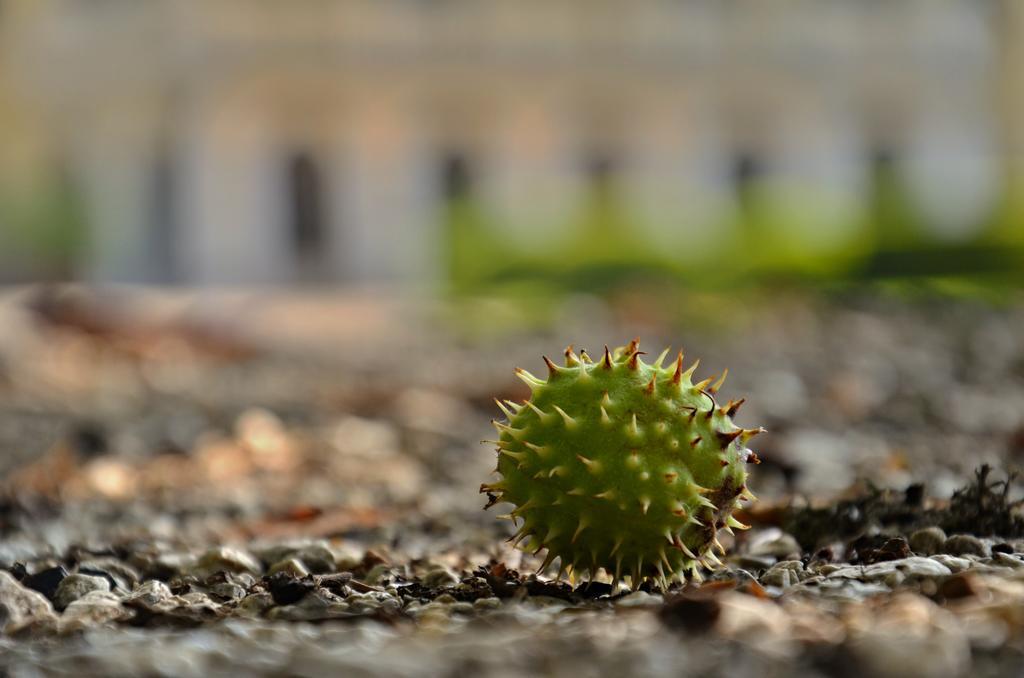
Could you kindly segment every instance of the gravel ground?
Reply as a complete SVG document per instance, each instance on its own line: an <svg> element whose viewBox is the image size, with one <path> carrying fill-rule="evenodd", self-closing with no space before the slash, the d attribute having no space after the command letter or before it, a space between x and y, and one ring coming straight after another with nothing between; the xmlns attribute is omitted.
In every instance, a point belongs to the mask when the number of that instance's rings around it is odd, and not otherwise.
<svg viewBox="0 0 1024 678"><path fill-rule="evenodd" d="M204 299L135 290L101 295L19 290L0 300L0 632L0 672L12 675L311 675L344 672L348 675L814 675L943 676L1016 674L1024 656L1024 537L1014 472L1024 449L1024 303L991 307L969 302L781 297L757 304L728 299L729 317L684 328L609 306L582 316L567 311L557 336L499 331L471 341L441 330L446 310L378 295L276 297L236 294ZM481 510L494 452L477 442L489 436L490 397L524 397L511 367L536 368L567 341L596 346L629 338L640 329L647 344L683 343L709 374L731 367L723 398L749 398L738 423L766 426L750 485L761 499L740 517L754 526L729 542L725 568L668 588L612 589L608 582L555 582L556 567L537 574L540 559L509 548L510 525Z"/></svg>

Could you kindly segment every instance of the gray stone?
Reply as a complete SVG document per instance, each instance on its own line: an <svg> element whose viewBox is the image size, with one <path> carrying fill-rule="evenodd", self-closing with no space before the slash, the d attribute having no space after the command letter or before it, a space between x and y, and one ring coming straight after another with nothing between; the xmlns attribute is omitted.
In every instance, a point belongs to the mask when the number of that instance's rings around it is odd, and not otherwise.
<svg viewBox="0 0 1024 678"><path fill-rule="evenodd" d="M287 573L297 578L301 578L309 575L310 571L306 566L302 560L296 557L290 557L272 564L267 573L271 575L281 572Z"/></svg>
<svg viewBox="0 0 1024 678"><path fill-rule="evenodd" d="M973 563L968 559L946 554L935 554L929 558L947 567L951 572L955 573L970 569Z"/></svg>
<svg viewBox="0 0 1024 678"><path fill-rule="evenodd" d="M864 581L873 582L880 582L891 588L898 586L904 581L905 575L898 565L902 561L886 561L862 567L860 579Z"/></svg>
<svg viewBox="0 0 1024 678"><path fill-rule="evenodd" d="M248 595L241 600L236 608L236 615L247 618L258 618L262 616L275 605L272 595L269 593L262 592Z"/></svg>
<svg viewBox="0 0 1024 678"><path fill-rule="evenodd" d="M47 630L56 626L57 618L49 601L41 593L24 587L7 571L0 571L0 628L7 636L30 630Z"/></svg>
<svg viewBox="0 0 1024 678"><path fill-rule="evenodd" d="M169 587L163 582L156 580L150 580L141 584L132 591L125 600L136 601L148 607L152 607L157 605L174 597Z"/></svg>
<svg viewBox="0 0 1024 678"><path fill-rule="evenodd" d="M1015 555L1004 553L993 553L992 563L996 565L1008 567L1015 569L1019 569L1024 568L1024 560Z"/></svg>
<svg viewBox="0 0 1024 678"><path fill-rule="evenodd" d="M212 585L209 589L211 595L223 600L234 600L242 598L246 595L247 591L244 587L232 582L223 582Z"/></svg>
<svg viewBox="0 0 1024 678"><path fill-rule="evenodd" d="M765 585L783 588L787 588L796 584L801 580L804 570L801 561L789 560L779 562L762 575L760 582Z"/></svg>
<svg viewBox="0 0 1024 678"><path fill-rule="evenodd" d="M456 584L459 581L457 575L449 569L442 566L435 566L426 572L422 577L422 581L423 585L433 589Z"/></svg>
<svg viewBox="0 0 1024 678"><path fill-rule="evenodd" d="M63 634L80 631L115 622L129 617L133 614L131 610L122 606L120 598L112 592L99 590L92 590L69 604L61 616L58 623L58 631Z"/></svg>
<svg viewBox="0 0 1024 678"><path fill-rule="evenodd" d="M294 621L318 621L351 617L356 616L351 610L349 605L328 592L321 589L317 589L307 594L298 603L273 608L266 615L268 619Z"/></svg>
<svg viewBox="0 0 1024 678"><path fill-rule="evenodd" d="M300 560L313 574L325 574L335 572L335 558L333 552L323 544L311 544L301 548L295 552L294 556Z"/></svg>
<svg viewBox="0 0 1024 678"><path fill-rule="evenodd" d="M752 556L773 556L778 559L782 559L801 555L801 549L795 538L788 534L780 532L776 537L767 540L753 543L750 548L748 554Z"/></svg>
<svg viewBox="0 0 1024 678"><path fill-rule="evenodd" d="M177 552L153 552L141 551L133 554L129 559L130 565L140 572L140 579L166 579L193 570L197 559L194 554Z"/></svg>
<svg viewBox="0 0 1024 678"><path fill-rule="evenodd" d="M104 572L115 580L122 591L131 591L137 583L141 580L141 576L137 569L128 564L111 557L104 557L81 562L78 566L78 572L98 576L97 572ZM87 573L82 570L93 570Z"/></svg>
<svg viewBox="0 0 1024 678"><path fill-rule="evenodd" d="M641 591L636 591L614 601L617 607L653 607L660 606L663 602L663 598L661 595L651 594Z"/></svg>
<svg viewBox="0 0 1024 678"><path fill-rule="evenodd" d="M984 542L975 536L963 534L957 534L949 537L944 544L943 551L948 554L955 555L964 555L989 556L989 548Z"/></svg>
<svg viewBox="0 0 1024 678"><path fill-rule="evenodd" d="M63 610L75 601L94 591L109 592L111 588L109 580L105 577L87 575L76 573L68 576L60 584L55 595L54 604L57 610Z"/></svg>
<svg viewBox="0 0 1024 678"><path fill-rule="evenodd" d="M230 547L217 547L207 551L198 559L197 568L203 572L208 573L223 571L238 573L248 573L254 575L259 575L262 568L257 559L245 551Z"/></svg>
<svg viewBox="0 0 1024 678"><path fill-rule="evenodd" d="M364 583L372 586L377 585L390 571L389 565L381 564L373 566L363 579Z"/></svg>
<svg viewBox="0 0 1024 678"><path fill-rule="evenodd" d="M816 595L823 598L842 601L859 601L869 597L891 592L885 584L860 581L856 579L840 577L836 578L812 577L789 589L788 593L801 592Z"/></svg>
<svg viewBox="0 0 1024 678"><path fill-rule="evenodd" d="M501 607L501 600L496 597L479 598L473 603L474 607L481 610L487 610L496 609Z"/></svg>
<svg viewBox="0 0 1024 678"><path fill-rule="evenodd" d="M772 556L758 556L747 554L739 556L736 562L743 568L755 570L767 570L776 562L776 558Z"/></svg>
<svg viewBox="0 0 1024 678"><path fill-rule="evenodd" d="M909 538L909 545L912 551L920 555L928 556L942 552L947 537L944 531L936 525L918 530L912 533Z"/></svg>
<svg viewBox="0 0 1024 678"><path fill-rule="evenodd" d="M949 576L953 573L947 566L935 560L925 557L916 556L894 561L892 561L901 572L909 579L937 578Z"/></svg>

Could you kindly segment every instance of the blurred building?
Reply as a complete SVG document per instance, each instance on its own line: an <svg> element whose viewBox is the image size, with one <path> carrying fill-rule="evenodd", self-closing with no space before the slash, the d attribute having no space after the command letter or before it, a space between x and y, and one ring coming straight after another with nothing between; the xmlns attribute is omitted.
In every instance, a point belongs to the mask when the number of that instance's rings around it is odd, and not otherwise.
<svg viewBox="0 0 1024 678"><path fill-rule="evenodd" d="M588 187L612 177L637 220L639 237L696 252L714 245L722 215L736 209L743 187L756 181L816 205L803 238L825 242L844 235L880 167L898 167L938 238L969 236L1024 164L1024 4L1013 0L787 0L776 2L753 0L522 0L0 0L0 176L18 176L30 165L61 187L53 199L74 199L88 225L82 247L69 248L73 273L93 280L225 284L437 279L444 267L442 207L448 199L470 193L487 206L513 243L566 242L579 235L559 229Z"/></svg>

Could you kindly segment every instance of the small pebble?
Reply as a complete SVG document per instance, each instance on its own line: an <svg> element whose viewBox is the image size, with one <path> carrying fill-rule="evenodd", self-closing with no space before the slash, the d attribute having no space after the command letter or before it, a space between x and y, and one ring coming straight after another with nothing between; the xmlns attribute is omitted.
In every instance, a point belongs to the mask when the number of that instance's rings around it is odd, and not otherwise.
<svg viewBox="0 0 1024 678"><path fill-rule="evenodd" d="M985 556L989 555L989 551L985 543L975 536L963 534L959 534L948 537L943 546L943 551L948 554L955 555L968 555Z"/></svg>
<svg viewBox="0 0 1024 678"><path fill-rule="evenodd" d="M111 587L108 578L75 573L70 575L62 580L54 596L54 605L57 610L62 611L75 601L94 591L110 591Z"/></svg>
<svg viewBox="0 0 1024 678"><path fill-rule="evenodd" d="M912 533L909 538L909 545L912 551L920 555L929 556L941 552L947 539L945 532L940 528L936 526L932 526L918 530Z"/></svg>
<svg viewBox="0 0 1024 678"><path fill-rule="evenodd" d="M210 549L201 556L197 564L199 569L210 573L222 570L230 572L245 572L255 575L261 574L261 565L253 556L242 550L230 547L219 547Z"/></svg>
<svg viewBox="0 0 1024 678"><path fill-rule="evenodd" d="M275 563L269 568L268 573L271 575L281 572L286 573L294 577L301 578L310 574L309 570L305 565L303 561L295 557L290 557Z"/></svg>

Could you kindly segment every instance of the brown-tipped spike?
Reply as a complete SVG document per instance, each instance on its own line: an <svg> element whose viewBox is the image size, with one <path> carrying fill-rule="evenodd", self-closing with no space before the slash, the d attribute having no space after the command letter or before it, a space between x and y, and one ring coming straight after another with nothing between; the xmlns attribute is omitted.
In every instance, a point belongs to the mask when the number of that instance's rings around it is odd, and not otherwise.
<svg viewBox="0 0 1024 678"><path fill-rule="evenodd" d="M527 447L535 452L540 456L544 456L549 450L547 446L539 445L526 441L522 443Z"/></svg>
<svg viewBox="0 0 1024 678"><path fill-rule="evenodd" d="M568 475L569 471L565 466L555 466L549 471L548 476L550 479L556 475L560 476L564 476Z"/></svg>
<svg viewBox="0 0 1024 678"><path fill-rule="evenodd" d="M580 364L579 360L573 351L573 345L569 344L564 351L565 363L567 367L574 367Z"/></svg>
<svg viewBox="0 0 1024 678"><path fill-rule="evenodd" d="M495 398L494 401L502 412L503 412L508 419L512 419L513 415L512 411L505 405L499 399Z"/></svg>
<svg viewBox="0 0 1024 678"><path fill-rule="evenodd" d="M729 432L716 431L716 437L719 443L724 447L728 446L730 444L744 432L744 429L739 429Z"/></svg>
<svg viewBox="0 0 1024 678"><path fill-rule="evenodd" d="M680 409L689 411L688 417L689 421L693 421L698 410L698 407L689 406L685 406Z"/></svg>
<svg viewBox="0 0 1024 678"><path fill-rule="evenodd" d="M725 459L721 459L720 462L720 464L723 468L729 465L730 463L729 461Z"/></svg>
<svg viewBox="0 0 1024 678"><path fill-rule="evenodd" d="M736 414L742 405L746 402L746 398L742 398L736 401L730 400L726 407L726 416L732 417Z"/></svg>
<svg viewBox="0 0 1024 678"><path fill-rule="evenodd" d="M718 380L708 388L709 393L714 394L718 392L724 383L729 373L728 368L725 368L722 374Z"/></svg>
<svg viewBox="0 0 1024 678"><path fill-rule="evenodd" d="M556 582L560 582L565 574L569 567L564 558L560 561L560 567L558 572L556 576Z"/></svg>
<svg viewBox="0 0 1024 678"><path fill-rule="evenodd" d="M698 358L693 364L682 373L682 378L690 379L698 367L701 361Z"/></svg>
<svg viewBox="0 0 1024 678"><path fill-rule="evenodd" d="M591 472L596 473L600 471L601 465L599 461L593 460L586 457L580 454L576 454L577 458L583 463L584 463Z"/></svg>
<svg viewBox="0 0 1024 678"><path fill-rule="evenodd" d="M550 550L540 567L536 570L536 574L539 574L545 570L553 561L557 556Z"/></svg>
<svg viewBox="0 0 1024 678"><path fill-rule="evenodd" d="M528 455L524 452L517 452L509 450L502 448L499 453L509 457L517 461L521 461Z"/></svg>
<svg viewBox="0 0 1024 678"><path fill-rule="evenodd" d="M677 386L681 383L683 372L683 357L684 355L682 350L680 350L677 357L675 365L676 365L672 378L672 383Z"/></svg>
<svg viewBox="0 0 1024 678"><path fill-rule="evenodd" d="M692 559L696 559L697 557L695 553L686 546L684 542L676 535L674 545L677 549L681 551L688 557Z"/></svg>
<svg viewBox="0 0 1024 678"><path fill-rule="evenodd" d="M699 505L712 510L713 511L717 509L716 505L712 502L706 497L702 496L698 496L697 501Z"/></svg>
<svg viewBox="0 0 1024 678"><path fill-rule="evenodd" d="M593 362L586 350L580 350L580 356L583 361L588 364L592 364Z"/></svg>
<svg viewBox="0 0 1024 678"><path fill-rule="evenodd" d="M561 416L565 423L568 428L574 428L578 424L577 420L569 415L557 405L552 405L553 409Z"/></svg>
<svg viewBox="0 0 1024 678"><path fill-rule="evenodd" d="M523 403L536 413L541 420L544 420L548 418L553 415L544 412L538 407L530 401L528 400Z"/></svg>
<svg viewBox="0 0 1024 678"><path fill-rule="evenodd" d="M711 384L715 377L713 376L694 384L694 390L699 391L704 390Z"/></svg>
<svg viewBox="0 0 1024 678"><path fill-rule="evenodd" d="M647 395L653 395L655 391L656 383L656 374L650 380L646 386L645 391Z"/></svg>
<svg viewBox="0 0 1024 678"><path fill-rule="evenodd" d="M511 542L512 548L518 548L521 542L532 534L528 529L524 526L521 530L507 540L510 544Z"/></svg>
<svg viewBox="0 0 1024 678"><path fill-rule="evenodd" d="M758 466L761 462L760 458L752 451L748 451L746 460L747 462Z"/></svg>
<svg viewBox="0 0 1024 678"><path fill-rule="evenodd" d="M671 572L673 568L671 563L668 558L664 548L661 548L660 555L661 561L665 564L667 569ZM670 538L669 543L674 545L674 540Z"/></svg>
<svg viewBox="0 0 1024 678"><path fill-rule="evenodd" d="M663 475L667 484L674 484L678 478L679 473L675 472L668 472Z"/></svg>
<svg viewBox="0 0 1024 678"><path fill-rule="evenodd" d="M557 377L559 374L560 369L546 356L542 356L543 360L547 367L549 372L549 379Z"/></svg>
<svg viewBox="0 0 1024 678"><path fill-rule="evenodd" d="M606 343L604 346L604 353L602 359L600 363L601 367L605 369L611 369L612 365L612 359L611 354L609 348Z"/></svg>
<svg viewBox="0 0 1024 678"><path fill-rule="evenodd" d="M510 515L514 516L518 516L522 514L529 509L539 505L538 502L533 499L530 499L522 505L517 507L511 511Z"/></svg>
<svg viewBox="0 0 1024 678"><path fill-rule="evenodd" d="M578 526L571 539L571 543L575 543L581 533L588 525L586 518L581 518L579 522Z"/></svg>
<svg viewBox="0 0 1024 678"><path fill-rule="evenodd" d="M727 526L735 529L742 530L746 530L750 529L750 525L746 525L730 515L726 519Z"/></svg>
<svg viewBox="0 0 1024 678"><path fill-rule="evenodd" d="M533 389L546 383L542 380L541 380L522 368L516 367L514 371L517 377Z"/></svg>
<svg viewBox="0 0 1024 678"><path fill-rule="evenodd" d="M761 433L767 432L767 428L759 427L755 429L745 429L743 432L743 438L744 442L748 440Z"/></svg>
<svg viewBox="0 0 1024 678"><path fill-rule="evenodd" d="M628 365L629 369L633 370L637 370L639 365L639 356L647 353L639 351L634 351L631 355L628 361Z"/></svg>
<svg viewBox="0 0 1024 678"><path fill-rule="evenodd" d="M629 358L633 353L639 349L639 338L636 338L627 345L616 348L613 352L613 357L617 360L623 361Z"/></svg>
<svg viewBox="0 0 1024 678"><path fill-rule="evenodd" d="M690 446L695 448L696 447L701 443L703 439L702 436L698 436L690 442Z"/></svg>
<svg viewBox="0 0 1024 678"><path fill-rule="evenodd" d="M513 427L505 423L493 419L489 421L499 433L507 433L514 438L523 433L523 429Z"/></svg>

